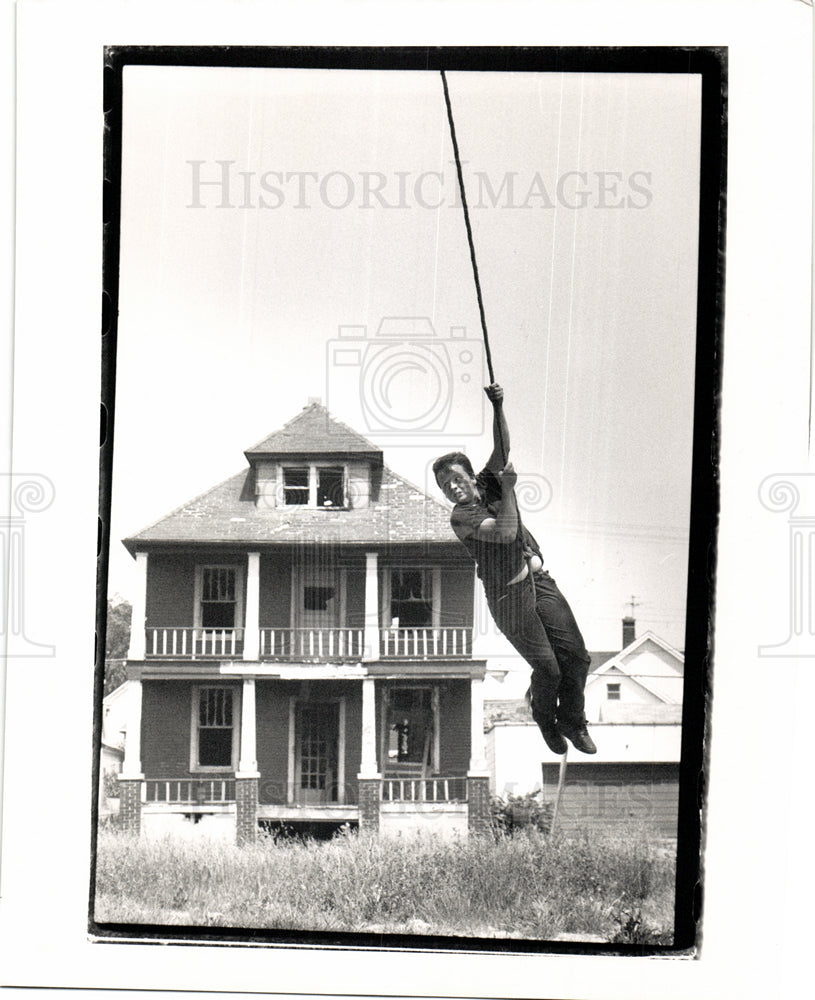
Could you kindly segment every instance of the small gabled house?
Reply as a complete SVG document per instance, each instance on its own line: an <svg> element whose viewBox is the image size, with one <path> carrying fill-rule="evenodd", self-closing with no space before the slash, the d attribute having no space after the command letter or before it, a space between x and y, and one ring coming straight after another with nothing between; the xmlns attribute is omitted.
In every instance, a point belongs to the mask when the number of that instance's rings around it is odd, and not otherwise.
<svg viewBox="0 0 815 1000"><path fill-rule="evenodd" d="M121 821L131 830L191 829L252 840L260 824L282 824L315 831L348 823L385 831L424 826L465 834L488 823L489 798L482 723L485 662L472 656L474 569L450 529L448 509L384 466L382 451L313 402L281 429L244 452L248 467L124 541L139 570L127 671L131 689L121 784Z"/></svg>
<svg viewBox="0 0 815 1000"><path fill-rule="evenodd" d="M632 822L643 823L662 836L676 837L679 788L684 655L649 630L635 639L633 619L623 619L623 649L617 653L594 654L585 691L587 720L599 752L591 757L569 750L566 782L558 813L558 826L567 830ZM495 701L485 703L486 742L491 791L501 796L529 794L540 790L545 801L554 802L559 778L559 759L545 750L527 704L521 700Z"/></svg>

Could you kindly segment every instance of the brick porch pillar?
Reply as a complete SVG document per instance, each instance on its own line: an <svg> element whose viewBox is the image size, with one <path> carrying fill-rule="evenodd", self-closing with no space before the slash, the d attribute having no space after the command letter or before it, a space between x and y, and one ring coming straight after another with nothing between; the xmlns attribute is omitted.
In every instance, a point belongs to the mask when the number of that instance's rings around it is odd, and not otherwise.
<svg viewBox="0 0 815 1000"><path fill-rule="evenodd" d="M474 776L470 775L467 779L468 799L468 830L470 834L482 835L490 832L490 809L489 776Z"/></svg>
<svg viewBox="0 0 815 1000"><path fill-rule="evenodd" d="M236 778L235 782L237 815L236 820L236 841L238 845L256 842L257 832L258 787L260 781L256 776L251 778Z"/></svg>
<svg viewBox="0 0 815 1000"><path fill-rule="evenodd" d="M256 756L256 680L251 677L244 677L242 686L240 744L240 756L238 770L235 777L236 811L236 840L238 844L251 843L256 840L259 782L259 775Z"/></svg>
<svg viewBox="0 0 815 1000"><path fill-rule="evenodd" d="M119 795L120 799L119 810L119 821L122 829L126 832L135 835L139 835L140 831L141 805L141 794L142 784L141 780L131 780L119 778Z"/></svg>
<svg viewBox="0 0 815 1000"><path fill-rule="evenodd" d="M359 778L358 783L359 805L359 827L362 832L377 832L379 828L380 806L380 793L381 783L380 779L371 779Z"/></svg>

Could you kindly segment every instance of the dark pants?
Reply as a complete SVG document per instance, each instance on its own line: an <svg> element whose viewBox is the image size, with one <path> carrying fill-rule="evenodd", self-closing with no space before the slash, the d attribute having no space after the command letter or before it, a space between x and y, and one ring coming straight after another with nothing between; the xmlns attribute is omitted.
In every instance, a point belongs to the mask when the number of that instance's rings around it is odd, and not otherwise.
<svg viewBox="0 0 815 1000"><path fill-rule="evenodd" d="M533 717L539 725L551 726L556 718L570 724L584 723L584 691L590 660L582 637L570 607L547 571L540 570L533 573L534 591L528 577L497 594L487 593L488 605L497 626L517 651L532 666L531 691Z"/></svg>

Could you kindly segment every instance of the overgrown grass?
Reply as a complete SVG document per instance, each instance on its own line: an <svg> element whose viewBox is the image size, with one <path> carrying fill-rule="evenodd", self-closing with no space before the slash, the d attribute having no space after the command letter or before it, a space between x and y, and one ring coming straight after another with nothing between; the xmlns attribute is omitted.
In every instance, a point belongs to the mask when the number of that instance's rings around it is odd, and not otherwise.
<svg viewBox="0 0 815 1000"><path fill-rule="evenodd" d="M564 933L594 935L609 941L670 943L673 918L673 858L650 842L645 831L547 838L533 829L516 836L449 842L427 836L391 839L347 833L327 842L274 841L270 838L242 847L208 841L138 840L114 830L102 830L98 844L95 919L100 922L138 923L490 937L504 936L551 940Z"/></svg>

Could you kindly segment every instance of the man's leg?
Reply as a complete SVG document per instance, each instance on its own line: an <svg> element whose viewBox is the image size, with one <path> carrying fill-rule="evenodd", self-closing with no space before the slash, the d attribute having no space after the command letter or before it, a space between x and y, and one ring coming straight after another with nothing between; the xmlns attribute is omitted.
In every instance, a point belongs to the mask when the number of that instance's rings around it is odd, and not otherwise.
<svg viewBox="0 0 815 1000"><path fill-rule="evenodd" d="M531 703L533 718L539 727L548 747L556 754L565 753L566 745L556 726L558 691L563 681L557 658L536 609L535 598L528 580L511 586L502 594L488 597L488 605L497 626L517 651L531 665Z"/></svg>
<svg viewBox="0 0 815 1000"><path fill-rule="evenodd" d="M539 571L534 574L536 608L538 616L548 636L560 667L561 679L558 691L557 717L560 728L582 752L593 753L597 751L586 730L584 691L590 662L581 633L568 603L547 571Z"/></svg>

